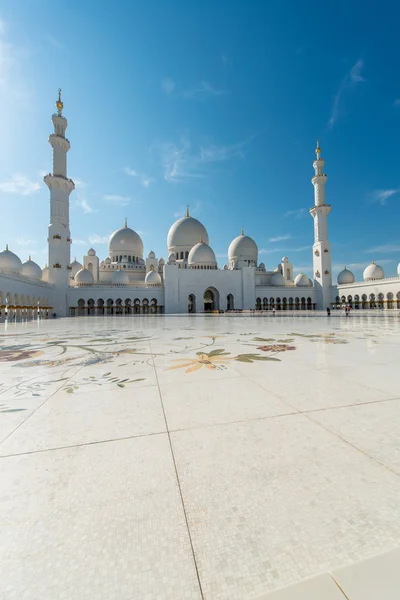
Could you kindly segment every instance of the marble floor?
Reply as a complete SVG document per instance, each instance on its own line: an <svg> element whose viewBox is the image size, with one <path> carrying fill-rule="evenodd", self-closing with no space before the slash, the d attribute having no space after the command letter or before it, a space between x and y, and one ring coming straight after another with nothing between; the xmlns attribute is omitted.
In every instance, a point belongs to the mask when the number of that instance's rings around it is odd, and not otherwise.
<svg viewBox="0 0 400 600"><path fill-rule="evenodd" d="M194 316L87 317L0 325L0 597L5 600L112 599L239 600L255 598L305 579L351 565L400 546L400 383L397 369L400 363L400 319L395 316L344 318L287 318L282 317Z"/></svg>

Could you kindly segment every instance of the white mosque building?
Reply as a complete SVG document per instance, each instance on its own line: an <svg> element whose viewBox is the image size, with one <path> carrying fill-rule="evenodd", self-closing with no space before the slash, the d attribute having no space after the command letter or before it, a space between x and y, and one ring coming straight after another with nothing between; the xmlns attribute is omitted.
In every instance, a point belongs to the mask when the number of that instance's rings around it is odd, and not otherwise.
<svg viewBox="0 0 400 600"><path fill-rule="evenodd" d="M312 183L314 187L314 206L309 210L314 222L313 267L313 280L303 273L294 274L293 265L286 256L271 272L258 259L257 243L242 231L231 243L228 249L229 263L220 270L205 226L190 215L189 211L172 225L167 235L167 261L150 250L145 259L142 238L126 223L111 235L108 246L108 256L100 260L94 249L90 248L81 263L70 257L71 237L69 215L69 196L75 188L74 182L67 176L67 154L71 144L66 137L67 119L62 115L63 105L60 92L56 103L57 113L52 116L54 131L48 138L53 150L53 170L43 178L50 191L50 223L48 229L49 263L43 270L29 258L25 263L6 246L0 254L0 305L3 316L29 317L41 313L54 313L58 316L129 314L192 313L219 310L291 310L324 310L344 302L356 309L384 308L400 310L400 264L397 277L385 278L383 268L373 262L364 269L363 281L356 282L352 272L345 268L339 273L336 284L332 284L331 263L331 249L328 237L328 216L332 206L325 203L325 185L327 180L320 148L317 144Z"/></svg>

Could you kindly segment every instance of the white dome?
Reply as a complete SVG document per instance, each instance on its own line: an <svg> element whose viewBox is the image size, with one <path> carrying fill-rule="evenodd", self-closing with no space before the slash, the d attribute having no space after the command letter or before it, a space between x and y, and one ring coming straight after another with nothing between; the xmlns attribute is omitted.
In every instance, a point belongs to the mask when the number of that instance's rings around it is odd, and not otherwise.
<svg viewBox="0 0 400 600"><path fill-rule="evenodd" d="M294 282L295 286L300 287L310 287L310 280L305 274L301 273L299 273L295 278Z"/></svg>
<svg viewBox="0 0 400 600"><path fill-rule="evenodd" d="M94 249L92 248L91 247L88 251L88 256L96 256L96 253Z"/></svg>
<svg viewBox="0 0 400 600"><path fill-rule="evenodd" d="M187 211L185 216L174 223L171 227L168 233L167 242L168 250L190 250L193 246L199 242L200 238L207 244L209 243L208 233L203 225L196 219L189 216L189 212Z"/></svg>
<svg viewBox="0 0 400 600"><path fill-rule="evenodd" d="M284 256L281 261L282 263L287 262L288 262L288 257Z"/></svg>
<svg viewBox="0 0 400 600"><path fill-rule="evenodd" d="M176 261L176 254L173 252L169 254L168 261L170 263L172 263Z"/></svg>
<svg viewBox="0 0 400 600"><path fill-rule="evenodd" d="M259 270L264 270L266 269L265 264L266 263L261 262L259 265Z"/></svg>
<svg viewBox="0 0 400 600"><path fill-rule="evenodd" d="M364 270L363 277L365 281L372 280L376 280L383 279L384 277L384 272L382 268L378 265L376 265L372 260L372 263Z"/></svg>
<svg viewBox="0 0 400 600"><path fill-rule="evenodd" d="M83 265L76 260L76 257L73 262L70 265L71 268L70 273L70 277L75 277L76 274L79 270L83 269Z"/></svg>
<svg viewBox="0 0 400 600"><path fill-rule="evenodd" d="M313 281L309 278L308 277L309 287L313 287Z"/></svg>
<svg viewBox="0 0 400 600"><path fill-rule="evenodd" d="M338 285L350 284L354 283L355 279L355 277L353 273L345 267L338 275L337 280Z"/></svg>
<svg viewBox="0 0 400 600"><path fill-rule="evenodd" d="M110 258L108 256L104 261L105 264L110 264L112 262Z"/></svg>
<svg viewBox="0 0 400 600"><path fill-rule="evenodd" d="M129 284L129 277L127 273L125 271L121 270L117 270L112 272L111 280L112 284L116 284L123 285Z"/></svg>
<svg viewBox="0 0 400 600"><path fill-rule="evenodd" d="M152 269L146 274L145 281L146 285L160 285L162 282L161 275L160 277L159 273Z"/></svg>
<svg viewBox="0 0 400 600"><path fill-rule="evenodd" d="M270 282L272 286L284 286L285 284L285 280L282 274L278 271L273 274L270 281Z"/></svg>
<svg viewBox="0 0 400 600"><path fill-rule="evenodd" d="M199 265L216 267L217 263L214 251L211 248L208 244L203 242L200 242L194 246L189 253L188 260L189 266Z"/></svg>
<svg viewBox="0 0 400 600"><path fill-rule="evenodd" d="M77 272L75 276L75 283L81 285L88 285L93 284L94 281L92 273L88 270L83 268Z"/></svg>
<svg viewBox="0 0 400 600"><path fill-rule="evenodd" d="M23 275L31 279L37 280L41 280L42 278L42 271L39 265L33 261L32 262L31 257L29 257L29 260L22 264L22 275Z"/></svg>
<svg viewBox="0 0 400 600"><path fill-rule="evenodd" d="M150 259L154 259L155 257L155 253L152 251L150 251L148 255L149 260Z"/></svg>
<svg viewBox="0 0 400 600"><path fill-rule="evenodd" d="M242 232L242 234L235 238L231 243L228 249L228 256L230 260L249 260L257 262L258 256L258 248L254 240Z"/></svg>
<svg viewBox="0 0 400 600"><path fill-rule="evenodd" d="M229 268L227 264L226 263L223 267L223 270L229 270Z"/></svg>
<svg viewBox="0 0 400 600"><path fill-rule="evenodd" d="M42 281L47 282L48 282L49 269L48 268L47 264L46 264L42 271Z"/></svg>
<svg viewBox="0 0 400 600"><path fill-rule="evenodd" d="M127 227L126 222L124 227L115 231L111 236L109 240L109 255L120 254L129 255L142 258L143 254L143 243L139 235L133 230Z"/></svg>
<svg viewBox="0 0 400 600"><path fill-rule="evenodd" d="M158 265L159 263L159 267L160 266L165 264L165 260L161 257L159 260Z"/></svg>
<svg viewBox="0 0 400 600"><path fill-rule="evenodd" d="M8 273L12 273L19 274L22 269L22 263L18 256L12 252L8 250L8 245L6 245L6 249L0 253L0 270Z"/></svg>

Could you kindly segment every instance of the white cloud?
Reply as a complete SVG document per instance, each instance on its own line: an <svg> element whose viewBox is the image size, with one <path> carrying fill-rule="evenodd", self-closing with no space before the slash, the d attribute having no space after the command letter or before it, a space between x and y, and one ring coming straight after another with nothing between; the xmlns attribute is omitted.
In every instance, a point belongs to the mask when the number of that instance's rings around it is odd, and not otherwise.
<svg viewBox="0 0 400 600"><path fill-rule="evenodd" d="M73 238L73 244L76 245L84 245L86 246L88 241L84 240Z"/></svg>
<svg viewBox="0 0 400 600"><path fill-rule="evenodd" d="M40 185L37 181L32 181L24 175L20 174L14 174L10 180L2 182L0 182L0 192L5 193L14 194L24 196L30 195L34 193L40 189Z"/></svg>
<svg viewBox="0 0 400 600"><path fill-rule="evenodd" d="M174 81L171 78L167 77L162 79L161 83L161 87L164 93L168 95L172 94L175 89L176 85Z"/></svg>
<svg viewBox="0 0 400 600"><path fill-rule="evenodd" d="M123 196L115 194L108 194L103 196L103 199L108 202L121 206L126 206L131 202L131 198L127 196Z"/></svg>
<svg viewBox="0 0 400 600"><path fill-rule="evenodd" d="M334 98L331 114L328 124L329 129L332 129L340 116L340 112L343 96L346 91L355 87L358 83L366 81L361 75L361 71L364 66L363 60L359 59L345 76L339 86Z"/></svg>
<svg viewBox="0 0 400 600"><path fill-rule="evenodd" d="M293 216L294 218L298 219L302 218L307 215L308 211L306 208L299 208L301 209L291 210L287 211L284 216L287 217Z"/></svg>
<svg viewBox="0 0 400 600"><path fill-rule="evenodd" d="M102 236L97 234L93 234L89 236L89 243L93 245L94 244L104 244L108 243L109 238L111 234L109 235Z"/></svg>
<svg viewBox="0 0 400 600"><path fill-rule="evenodd" d="M191 178L201 178L206 176L206 167L211 164L230 160L236 158L243 158L245 154L245 149L258 134L256 134L237 143L228 145L204 144L200 145L194 150L191 142L188 137L182 137L179 146L173 143L165 143L158 146L161 151L164 170L164 179L171 182L179 182Z"/></svg>
<svg viewBox="0 0 400 600"><path fill-rule="evenodd" d="M19 237L15 239L17 244L22 246L26 246L34 244L37 244L37 241L23 238L24 237Z"/></svg>
<svg viewBox="0 0 400 600"><path fill-rule="evenodd" d="M86 199L79 194L77 194L76 199L76 205L83 210L84 213L87 214L94 212L98 212L90 206Z"/></svg>
<svg viewBox="0 0 400 600"><path fill-rule="evenodd" d="M187 99L200 100L200 101L206 99L207 97L214 96L214 97L226 95L229 93L226 89L216 87L206 81L201 81L200 83L195 85L192 87L187 89L182 92L182 96Z"/></svg>
<svg viewBox="0 0 400 600"><path fill-rule="evenodd" d="M138 178L138 179L140 183L143 187L147 188L155 181L154 178L142 173L140 173L137 171L128 167L125 167L124 172L129 176L133 178Z"/></svg>
<svg viewBox="0 0 400 600"><path fill-rule="evenodd" d="M270 243L274 243L291 239L293 237L289 234L285 234L285 235L268 238L270 239L268 240Z"/></svg>
<svg viewBox="0 0 400 600"><path fill-rule="evenodd" d="M87 184L82 180L78 178L74 178L74 181L73 179L76 188L86 188L87 186Z"/></svg>
<svg viewBox="0 0 400 600"><path fill-rule="evenodd" d="M128 167L125 167L124 171L125 173L126 174L132 177L137 177L138 175L138 173L134 170Z"/></svg>
<svg viewBox="0 0 400 600"><path fill-rule="evenodd" d="M399 193L400 192L400 188L396 188L398 189L385 189L375 190L371 195L372 199L374 202L378 202L382 205L383 205L387 204L387 200L392 196Z"/></svg>
<svg viewBox="0 0 400 600"><path fill-rule="evenodd" d="M395 244L386 244L382 245L366 250L365 251L365 252L370 253L374 253L381 252L385 253L387 252L391 252L395 253L396 252L400 252L400 245L399 243Z"/></svg>

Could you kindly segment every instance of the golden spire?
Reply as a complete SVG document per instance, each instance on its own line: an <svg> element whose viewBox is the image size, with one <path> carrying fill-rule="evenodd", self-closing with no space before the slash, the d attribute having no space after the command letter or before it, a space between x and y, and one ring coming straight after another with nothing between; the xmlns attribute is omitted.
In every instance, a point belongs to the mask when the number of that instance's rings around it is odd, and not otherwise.
<svg viewBox="0 0 400 600"><path fill-rule="evenodd" d="M186 212L185 216L187 217L191 216L189 214L189 206L188 204L186 208Z"/></svg>
<svg viewBox="0 0 400 600"><path fill-rule="evenodd" d="M62 101L61 98L61 88L59 88L58 93L58 99L56 103L58 114L60 117L62 114L63 106L64 106Z"/></svg>
<svg viewBox="0 0 400 600"><path fill-rule="evenodd" d="M316 153L317 160L321 159L320 158L321 149L320 147L319 140L317 140L315 153Z"/></svg>
<svg viewBox="0 0 400 600"><path fill-rule="evenodd" d="M5 247L6 251L9 251L8 244L6 244L6 249Z"/></svg>
<svg viewBox="0 0 400 600"><path fill-rule="evenodd" d="M31 256L30 254L28 260L31 261L32 259L31 260Z"/></svg>
<svg viewBox="0 0 400 600"><path fill-rule="evenodd" d="M200 243L203 243L203 239L201 235L200 238Z"/></svg>
<svg viewBox="0 0 400 600"><path fill-rule="evenodd" d="M74 262L76 262L76 255L74 258Z"/></svg>
<svg viewBox="0 0 400 600"><path fill-rule="evenodd" d="M150 267L150 270L153 271L154 271L154 267L153 263Z"/></svg>
<svg viewBox="0 0 400 600"><path fill-rule="evenodd" d="M124 228L127 228L127 219L125 216Z"/></svg>
<svg viewBox="0 0 400 600"><path fill-rule="evenodd" d="M242 236L245 235L244 232L244 228L242 228L241 233Z"/></svg>

